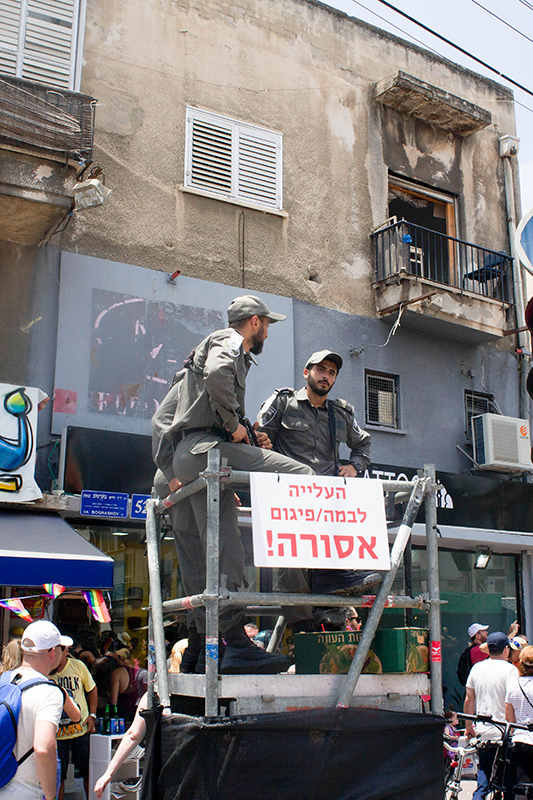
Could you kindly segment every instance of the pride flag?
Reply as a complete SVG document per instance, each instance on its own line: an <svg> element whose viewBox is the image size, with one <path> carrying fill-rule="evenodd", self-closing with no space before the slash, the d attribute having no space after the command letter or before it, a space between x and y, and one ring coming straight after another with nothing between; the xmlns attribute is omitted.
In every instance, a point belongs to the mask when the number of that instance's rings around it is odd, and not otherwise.
<svg viewBox="0 0 533 800"><path fill-rule="evenodd" d="M42 584L47 594L51 596L54 600L61 594L65 591L65 587L59 584L55 583L45 583L47 584Z"/></svg>
<svg viewBox="0 0 533 800"><path fill-rule="evenodd" d="M83 593L85 599L91 609L94 619L99 622L103 623L107 623L111 622L111 619L101 591L99 590L90 590Z"/></svg>
<svg viewBox="0 0 533 800"><path fill-rule="evenodd" d="M8 599L0 600L0 606L4 608L8 609L17 615L30 622L34 621L19 598L8 598Z"/></svg>

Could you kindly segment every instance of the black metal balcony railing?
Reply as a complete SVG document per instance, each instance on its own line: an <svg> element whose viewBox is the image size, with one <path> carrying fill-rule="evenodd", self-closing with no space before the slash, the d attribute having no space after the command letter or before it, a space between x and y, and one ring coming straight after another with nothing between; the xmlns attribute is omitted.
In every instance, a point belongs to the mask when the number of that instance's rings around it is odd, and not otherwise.
<svg viewBox="0 0 533 800"><path fill-rule="evenodd" d="M91 160L92 156L94 125L94 108L97 100L90 96L6 75L0 73L0 138L19 147L27 145L53 152L82 162Z"/></svg>
<svg viewBox="0 0 533 800"><path fill-rule="evenodd" d="M404 273L510 304L513 302L512 279L512 259L506 253L489 250L411 223L401 221L372 233L375 243L375 267L376 281L382 281L392 276Z"/></svg>

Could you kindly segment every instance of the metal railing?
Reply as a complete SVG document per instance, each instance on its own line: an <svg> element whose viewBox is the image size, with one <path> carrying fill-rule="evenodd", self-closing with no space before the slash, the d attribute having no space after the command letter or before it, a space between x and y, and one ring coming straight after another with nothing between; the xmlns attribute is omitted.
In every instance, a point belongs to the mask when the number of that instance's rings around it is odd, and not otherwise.
<svg viewBox="0 0 533 800"><path fill-rule="evenodd" d="M375 244L375 281L381 281L396 275L406 274L500 301L507 304L513 304L512 275L512 258L504 252L493 251L402 220L372 233Z"/></svg>

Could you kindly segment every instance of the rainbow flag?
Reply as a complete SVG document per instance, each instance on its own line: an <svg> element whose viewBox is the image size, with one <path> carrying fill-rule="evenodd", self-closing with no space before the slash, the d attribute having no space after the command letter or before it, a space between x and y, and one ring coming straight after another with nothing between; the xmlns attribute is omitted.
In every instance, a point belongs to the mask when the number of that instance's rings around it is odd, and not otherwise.
<svg viewBox="0 0 533 800"><path fill-rule="evenodd" d="M48 595L55 599L61 594L65 591L65 587L59 584L55 583L47 583L42 585Z"/></svg>
<svg viewBox="0 0 533 800"><path fill-rule="evenodd" d="M0 600L0 606L4 608L8 609L17 615L30 622L34 621L22 603L20 599L16 598L7 598L9 599Z"/></svg>
<svg viewBox="0 0 533 800"><path fill-rule="evenodd" d="M111 622L111 618L103 597L103 593L99 590L90 590L83 593L85 599L91 609L91 611L95 620L102 623L107 623Z"/></svg>

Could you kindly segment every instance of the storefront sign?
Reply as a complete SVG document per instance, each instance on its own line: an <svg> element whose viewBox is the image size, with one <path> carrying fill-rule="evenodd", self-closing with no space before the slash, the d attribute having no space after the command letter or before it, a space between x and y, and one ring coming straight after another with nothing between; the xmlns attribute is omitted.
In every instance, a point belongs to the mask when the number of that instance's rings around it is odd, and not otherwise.
<svg viewBox="0 0 533 800"><path fill-rule="evenodd" d="M128 516L128 507L129 495L125 493L84 490L82 493L80 514L87 516L110 517L119 517L124 518Z"/></svg>
<svg viewBox="0 0 533 800"><path fill-rule="evenodd" d="M383 492L380 482L366 479L357 480L326 476L282 475L267 473L250 473L254 554L255 566L349 569L366 569L389 570L390 564Z"/></svg>
<svg viewBox="0 0 533 800"><path fill-rule="evenodd" d="M130 517L133 519L146 519L147 514L146 509L146 502L150 499L150 495L138 494L133 494L132 496Z"/></svg>

